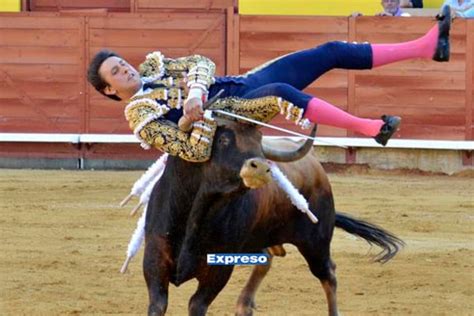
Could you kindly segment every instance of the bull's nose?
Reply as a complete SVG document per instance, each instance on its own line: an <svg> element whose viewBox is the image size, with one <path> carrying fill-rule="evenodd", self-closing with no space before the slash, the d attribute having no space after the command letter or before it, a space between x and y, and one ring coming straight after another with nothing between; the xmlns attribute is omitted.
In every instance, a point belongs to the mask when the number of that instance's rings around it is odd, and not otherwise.
<svg viewBox="0 0 474 316"><path fill-rule="evenodd" d="M260 160L254 159L250 159L249 163L250 167L257 171L258 172L270 172L270 168L269 168L267 163L259 159Z"/></svg>
<svg viewBox="0 0 474 316"><path fill-rule="evenodd" d="M241 170L240 175L244 182L247 187L254 188L258 188L263 186L271 181L270 167L266 160L259 158L252 158L245 161Z"/></svg>
<svg viewBox="0 0 474 316"><path fill-rule="evenodd" d="M267 162L261 159L257 158L252 158L254 159L250 159L245 163L252 169L257 173L267 173L271 171Z"/></svg>

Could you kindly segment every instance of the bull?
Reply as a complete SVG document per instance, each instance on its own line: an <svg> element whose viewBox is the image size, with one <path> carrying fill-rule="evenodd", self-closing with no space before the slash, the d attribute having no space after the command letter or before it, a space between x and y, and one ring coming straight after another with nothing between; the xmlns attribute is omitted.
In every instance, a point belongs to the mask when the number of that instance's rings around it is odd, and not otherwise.
<svg viewBox="0 0 474 316"><path fill-rule="evenodd" d="M179 285L193 278L197 278L199 285L188 305L189 315L205 315L208 307L227 283L233 270L232 266L207 266L206 253L256 253L268 248L283 250L277 246L289 242L296 246L307 262L312 274L320 280L327 299L329 315L338 315L336 295L337 283L334 264L330 255L330 244L335 226L383 248L375 259L384 262L392 258L398 251L403 242L392 234L372 224L335 212L333 196L328 179L322 167L313 155L305 155L313 145L311 141L290 152L275 151L262 145L262 133L254 126L219 119L219 126L215 135L211 160L205 163L191 163L171 156L162 177L153 190L148 206L145 229L145 248L143 267L149 295L148 315L164 315L167 309L169 283ZM271 179L267 158L280 162L278 165L309 203L319 220L316 225L296 208ZM258 285L269 267L257 267L239 299L237 314L249 316L252 312L253 299Z"/></svg>

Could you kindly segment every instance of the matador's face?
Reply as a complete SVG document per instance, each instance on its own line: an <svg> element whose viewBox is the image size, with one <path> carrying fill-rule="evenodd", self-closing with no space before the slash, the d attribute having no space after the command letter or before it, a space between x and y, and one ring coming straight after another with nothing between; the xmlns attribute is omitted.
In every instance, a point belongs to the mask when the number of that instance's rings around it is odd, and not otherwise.
<svg viewBox="0 0 474 316"><path fill-rule="evenodd" d="M99 74L109 85L104 89L104 93L110 95L116 95L123 99L127 99L134 95L140 88L142 83L141 84L140 76L137 70L123 59L119 57L114 56L106 59L99 68Z"/></svg>

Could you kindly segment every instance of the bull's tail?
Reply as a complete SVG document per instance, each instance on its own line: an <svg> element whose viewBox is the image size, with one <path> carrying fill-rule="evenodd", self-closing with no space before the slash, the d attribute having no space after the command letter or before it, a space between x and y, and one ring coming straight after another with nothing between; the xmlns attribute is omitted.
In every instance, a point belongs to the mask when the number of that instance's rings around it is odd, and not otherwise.
<svg viewBox="0 0 474 316"><path fill-rule="evenodd" d="M370 245L374 244L383 249L373 259L378 262L385 263L395 256L398 252L405 244L403 241L391 233L375 225L362 220L356 219L346 214L337 212L336 215L335 226L344 230L349 233L360 237L367 241Z"/></svg>

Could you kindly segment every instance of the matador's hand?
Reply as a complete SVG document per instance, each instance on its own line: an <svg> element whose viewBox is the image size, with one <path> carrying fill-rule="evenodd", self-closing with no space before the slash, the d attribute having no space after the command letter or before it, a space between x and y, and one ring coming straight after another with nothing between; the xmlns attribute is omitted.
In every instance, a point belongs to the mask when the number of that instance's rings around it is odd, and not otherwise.
<svg viewBox="0 0 474 316"><path fill-rule="evenodd" d="M203 118L204 111L203 110L203 103L201 99L199 98L191 98L187 100L186 99L184 106L184 117L189 121L196 122L194 121L202 120Z"/></svg>

